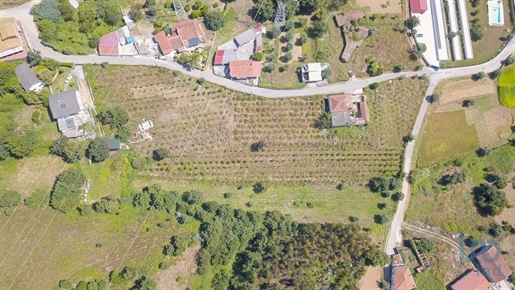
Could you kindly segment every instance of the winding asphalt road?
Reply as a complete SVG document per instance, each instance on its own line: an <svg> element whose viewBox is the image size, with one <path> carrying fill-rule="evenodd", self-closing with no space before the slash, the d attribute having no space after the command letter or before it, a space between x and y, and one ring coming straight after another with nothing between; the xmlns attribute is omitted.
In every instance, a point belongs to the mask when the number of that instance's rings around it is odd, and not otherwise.
<svg viewBox="0 0 515 290"><path fill-rule="evenodd" d="M428 68L415 72L386 73L376 77L361 79L352 79L345 82L329 84L324 86L290 90L277 90L253 87L216 76L210 71L186 70L179 64L167 61L157 60L152 57L141 56L133 57L121 57L90 55L77 56L63 55L43 45L40 41L37 29L30 14L30 8L42 0L34 0L20 6L0 11L0 17L15 17L20 21L28 42L32 49L39 50L44 57L49 57L61 62L70 62L79 64L108 62L112 64L129 65L153 65L179 71L197 78L203 77L208 81L215 84L246 93L269 98L275 98L298 97L314 95L322 95L349 92L365 87L374 82L382 82L401 77L409 77L426 75L429 80L429 86L425 96L431 96L437 84L444 79L465 76L469 76L482 71L486 73L499 69L505 59L515 52L515 38L511 39L502 50L491 60L483 64L467 67L435 70ZM409 200L410 195L408 179L408 175L411 170L413 152L415 145L415 140L408 143L406 147L404 159L402 192L405 196L404 200L400 201L389 231L385 248L387 254L392 255L397 244L402 241L401 228ZM415 138L419 135L429 104L426 97L421 106L413 129L411 133Z"/></svg>

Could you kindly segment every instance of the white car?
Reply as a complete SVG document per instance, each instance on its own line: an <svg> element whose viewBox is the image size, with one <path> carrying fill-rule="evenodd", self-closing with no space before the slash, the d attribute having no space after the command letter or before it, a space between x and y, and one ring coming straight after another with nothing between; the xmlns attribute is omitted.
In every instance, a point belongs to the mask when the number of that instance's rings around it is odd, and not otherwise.
<svg viewBox="0 0 515 290"><path fill-rule="evenodd" d="M73 77L74 76L70 75L66 78L65 83L68 84L70 82Z"/></svg>

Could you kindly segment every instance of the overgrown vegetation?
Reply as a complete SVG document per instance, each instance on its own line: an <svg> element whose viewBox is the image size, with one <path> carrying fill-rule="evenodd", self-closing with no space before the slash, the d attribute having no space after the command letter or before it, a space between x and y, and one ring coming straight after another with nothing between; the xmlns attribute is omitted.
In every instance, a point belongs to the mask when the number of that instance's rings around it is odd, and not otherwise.
<svg viewBox="0 0 515 290"><path fill-rule="evenodd" d="M508 107L515 108L515 87L514 83L515 77L515 67L513 65L503 69L502 73L498 80L499 98L502 104Z"/></svg>
<svg viewBox="0 0 515 290"><path fill-rule="evenodd" d="M78 9L74 9L68 1L64 0L43 0L42 2L34 6L31 11L35 18L40 34L41 41L62 54L87 54L92 53L97 46L100 38L113 30L122 26L122 14L119 6L117 2L113 0L104 0L96 1L90 0L82 2Z"/></svg>

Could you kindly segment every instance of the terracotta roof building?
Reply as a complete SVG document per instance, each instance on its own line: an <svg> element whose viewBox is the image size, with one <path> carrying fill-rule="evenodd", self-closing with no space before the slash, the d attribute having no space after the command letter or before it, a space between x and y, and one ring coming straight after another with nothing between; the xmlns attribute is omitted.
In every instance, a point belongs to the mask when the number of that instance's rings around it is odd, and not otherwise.
<svg viewBox="0 0 515 290"><path fill-rule="evenodd" d="M362 95L339 95L335 96L328 97L328 104L330 113L331 111L332 121L332 126L335 127L353 125L365 125L370 118L369 110L366 101L366 96Z"/></svg>
<svg viewBox="0 0 515 290"><path fill-rule="evenodd" d="M158 43L159 51L164 55L168 54L175 50L179 52L182 52L189 48L195 47L201 43L203 38L202 30L200 25L197 19L193 19L178 23L170 29L170 35L168 36L163 32L159 32L154 36L154 40Z"/></svg>
<svg viewBox="0 0 515 290"><path fill-rule="evenodd" d="M154 39L157 44L161 54L164 55L166 55L172 52L173 51L172 46L166 35L164 31L160 31L160 32L154 35Z"/></svg>
<svg viewBox="0 0 515 290"><path fill-rule="evenodd" d="M18 31L15 19L11 17L12 18L0 18L0 58L1 58L23 51L23 45L20 37Z"/></svg>
<svg viewBox="0 0 515 290"><path fill-rule="evenodd" d="M490 284L482 274L476 270L470 270L467 272L454 283L450 287L450 289L455 290L491 290Z"/></svg>
<svg viewBox="0 0 515 290"><path fill-rule="evenodd" d="M261 71L261 61L241 60L236 61L229 62L229 73L231 77L235 79L244 79L259 78Z"/></svg>
<svg viewBox="0 0 515 290"><path fill-rule="evenodd" d="M411 13L415 13L422 14L427 11L428 7L427 6L427 0L411 0L409 1L410 9Z"/></svg>
<svg viewBox="0 0 515 290"><path fill-rule="evenodd" d="M391 279L390 290L410 290L416 288L416 285L412 275L408 266L403 265L401 266L396 266L392 268L392 274Z"/></svg>
<svg viewBox="0 0 515 290"><path fill-rule="evenodd" d="M98 51L99 55L119 55L118 42L118 38L117 33L114 31L100 38L98 46Z"/></svg>
<svg viewBox="0 0 515 290"><path fill-rule="evenodd" d="M508 278L512 273L512 271L499 252L495 246L490 245L482 247L476 255L475 260L479 265L479 267L483 274L492 282L497 283L502 281Z"/></svg>

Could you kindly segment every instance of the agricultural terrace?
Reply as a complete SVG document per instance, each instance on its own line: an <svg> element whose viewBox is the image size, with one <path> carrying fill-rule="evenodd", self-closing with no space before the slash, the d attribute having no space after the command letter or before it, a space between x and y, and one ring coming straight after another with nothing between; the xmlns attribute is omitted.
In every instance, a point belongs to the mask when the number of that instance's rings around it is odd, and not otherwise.
<svg viewBox="0 0 515 290"><path fill-rule="evenodd" d="M498 80L499 92L499 98L501 103L506 106L511 108L515 107L515 66L511 66L504 69L501 75Z"/></svg>
<svg viewBox="0 0 515 290"><path fill-rule="evenodd" d="M382 84L376 91L367 94L372 121L365 127L350 127L327 131L321 131L314 128L314 123L324 111L324 96L270 100L251 96L206 84L199 86L195 79L150 67L123 67L109 66L105 68L88 65L87 72L99 107L120 106L126 109L130 116L129 126L135 132L137 123L145 117L153 120L155 127L151 130L154 140L138 144L133 144L133 148L144 156L152 157L152 152L160 147L170 150L170 157L156 163L144 170L143 175L195 183L204 182L215 184L250 185L260 181L278 185L315 185L333 188L342 181L352 184L364 184L372 177L381 175L392 176L399 173L403 146L402 137L409 134L427 85L425 80L404 79ZM261 140L267 144L261 152L251 152L251 145Z"/></svg>
<svg viewBox="0 0 515 290"><path fill-rule="evenodd" d="M515 115L515 111L501 105L497 96L497 88L494 80L486 78L475 81L468 78L458 78L444 81L437 89L441 96L439 101L431 110L422 136L417 165L422 166L428 166L452 159L473 152L481 147L496 147L506 144L513 136L512 128Z"/></svg>

